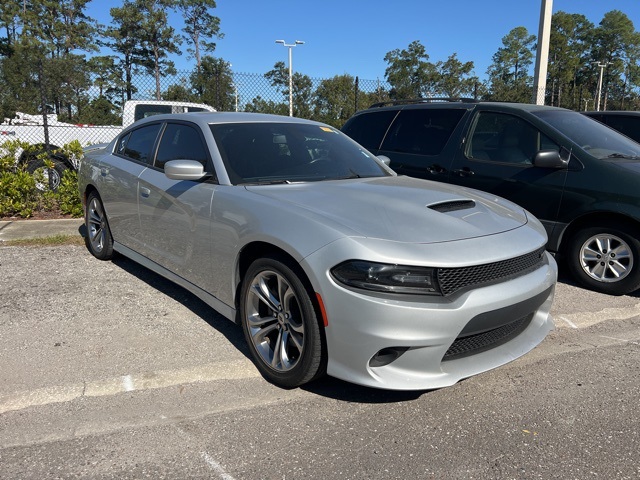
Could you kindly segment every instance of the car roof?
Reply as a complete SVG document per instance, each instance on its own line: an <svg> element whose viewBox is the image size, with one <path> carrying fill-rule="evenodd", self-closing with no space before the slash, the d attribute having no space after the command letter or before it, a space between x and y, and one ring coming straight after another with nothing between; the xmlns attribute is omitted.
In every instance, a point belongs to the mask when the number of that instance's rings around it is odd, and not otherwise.
<svg viewBox="0 0 640 480"><path fill-rule="evenodd" d="M417 109L468 109L475 108L479 106L494 108L498 108L502 110L515 110L532 112L557 110L558 111L568 111L567 109L551 106L521 103L504 102L479 101L471 99L457 99L450 101L442 101L442 99L419 99L417 100L391 101L374 104L367 109L361 111L357 113L369 112L375 110L394 110Z"/></svg>
<svg viewBox="0 0 640 480"><path fill-rule="evenodd" d="M165 121L169 120L178 121L187 121L198 124L204 127L209 124L224 123L285 123L326 125L319 122L293 117L270 114L239 112L191 112L187 113L165 114L153 115L137 122L136 125L158 121Z"/></svg>
<svg viewBox="0 0 640 480"><path fill-rule="evenodd" d="M640 111L630 111L616 110L614 111L610 110L605 111L585 111L580 113L591 116L594 115L617 116L640 116Z"/></svg>

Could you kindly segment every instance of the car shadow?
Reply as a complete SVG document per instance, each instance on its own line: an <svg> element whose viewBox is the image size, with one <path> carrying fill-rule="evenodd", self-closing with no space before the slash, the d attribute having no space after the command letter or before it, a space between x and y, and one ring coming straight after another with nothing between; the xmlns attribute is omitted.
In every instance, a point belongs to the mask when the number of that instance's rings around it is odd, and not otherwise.
<svg viewBox="0 0 640 480"><path fill-rule="evenodd" d="M224 317L192 293L149 269L117 253L112 260L113 264L142 281L159 292L170 297L187 308L194 314L225 337L232 345L248 359L252 360L243 335L242 328ZM379 403L394 403L415 400L428 391L395 391L378 389L357 385L328 376L326 376L299 388L310 393L340 401L372 404Z"/></svg>
<svg viewBox="0 0 640 480"><path fill-rule="evenodd" d="M243 336L241 327L227 319L192 293L149 269L117 253L112 259L112 263L132 275L136 277L158 291L180 303L205 322L220 333L249 360L250 354Z"/></svg>
<svg viewBox="0 0 640 480"><path fill-rule="evenodd" d="M375 404L386 403L397 403L416 400L424 394L435 390L406 391L383 390L354 384L328 376L326 376L299 388L309 392L324 397L346 402L355 403Z"/></svg>

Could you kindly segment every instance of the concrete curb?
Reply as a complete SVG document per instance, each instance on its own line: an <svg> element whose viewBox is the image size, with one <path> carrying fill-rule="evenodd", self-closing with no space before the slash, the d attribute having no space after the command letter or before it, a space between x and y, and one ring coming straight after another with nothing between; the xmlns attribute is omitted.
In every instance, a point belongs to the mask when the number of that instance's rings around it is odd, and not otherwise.
<svg viewBox="0 0 640 480"><path fill-rule="evenodd" d="M56 219L54 220L18 220L0 221L0 243L8 241L50 237L60 235L67 235L72 236L76 235L83 236L85 235L84 219Z"/></svg>

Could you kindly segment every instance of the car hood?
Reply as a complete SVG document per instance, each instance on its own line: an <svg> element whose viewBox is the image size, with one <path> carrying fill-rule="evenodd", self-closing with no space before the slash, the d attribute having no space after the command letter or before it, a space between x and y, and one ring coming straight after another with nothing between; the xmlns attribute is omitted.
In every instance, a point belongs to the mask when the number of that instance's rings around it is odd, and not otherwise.
<svg viewBox="0 0 640 480"><path fill-rule="evenodd" d="M247 186L247 190L272 199L279 203L285 202L304 214L312 213L342 227L346 234L399 242L430 243L465 239L495 234L517 228L527 223L527 216L523 209L501 198L477 191L441 183L401 176L366 179L342 180L285 185Z"/></svg>

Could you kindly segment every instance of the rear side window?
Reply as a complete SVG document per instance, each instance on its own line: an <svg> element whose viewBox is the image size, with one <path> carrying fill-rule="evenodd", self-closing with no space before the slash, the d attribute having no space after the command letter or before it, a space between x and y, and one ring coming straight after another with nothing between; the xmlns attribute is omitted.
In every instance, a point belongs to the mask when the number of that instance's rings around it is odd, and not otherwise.
<svg viewBox="0 0 640 480"><path fill-rule="evenodd" d="M390 124L398 112L390 109L383 111L372 111L357 115L346 122L342 129L344 133L366 148L372 150L379 149L385 134Z"/></svg>
<svg viewBox="0 0 640 480"><path fill-rule="evenodd" d="M163 133L156 157L155 166L159 168L164 168L164 164L170 160L182 159L187 160L196 160L206 167L207 159L207 155L204 143L197 129L189 125L168 123Z"/></svg>
<svg viewBox="0 0 640 480"><path fill-rule="evenodd" d="M442 151L465 112L463 109L409 109L400 112L385 139L382 150L386 151L422 155L439 155Z"/></svg>
<svg viewBox="0 0 640 480"><path fill-rule="evenodd" d="M129 133L118 142L116 153L137 161L145 163L149 163L151 156L151 152L156 140L158 134L161 127L160 123L142 127L134 130Z"/></svg>

